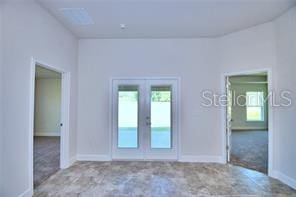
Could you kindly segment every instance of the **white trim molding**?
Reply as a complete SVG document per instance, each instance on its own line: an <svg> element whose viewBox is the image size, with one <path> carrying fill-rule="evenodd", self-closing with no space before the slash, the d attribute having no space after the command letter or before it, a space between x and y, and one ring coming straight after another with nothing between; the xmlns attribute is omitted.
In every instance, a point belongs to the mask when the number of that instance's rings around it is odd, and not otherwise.
<svg viewBox="0 0 296 197"><path fill-rule="evenodd" d="M110 155L105 155L89 154L78 154L76 158L77 161L111 161L111 159Z"/></svg>
<svg viewBox="0 0 296 197"><path fill-rule="evenodd" d="M263 68L261 69L247 70L243 70L235 72L231 72L223 73L221 75L221 83L222 93L225 94L226 92L226 78L230 76L242 75L258 73L267 72L268 91L273 90L272 69L270 68ZM271 174L273 167L274 150L273 131L274 133L273 126L273 121L274 113L273 109L270 104L269 106L268 104L268 175L271 176ZM227 126L226 121L226 107L223 107L221 111L222 123L222 128L221 132L222 136L222 158L223 161L227 162L227 149L226 151L227 144L227 140L226 135L227 137L226 126Z"/></svg>
<svg viewBox="0 0 296 197"><path fill-rule="evenodd" d="M77 160L77 157L75 156L71 157L69 160L68 167L69 167L74 164Z"/></svg>
<svg viewBox="0 0 296 197"><path fill-rule="evenodd" d="M266 127L233 127L230 129L235 130L268 130L268 128Z"/></svg>
<svg viewBox="0 0 296 197"><path fill-rule="evenodd" d="M28 189L19 195L17 196L20 197L32 197L33 196L33 192L30 187L29 189L28 187Z"/></svg>
<svg viewBox="0 0 296 197"><path fill-rule="evenodd" d="M70 115L70 72L50 65L43 62L37 60L32 57L31 60L31 67L30 74L31 72L30 97L30 106L29 119L30 117L29 124L28 147L29 162L28 163L29 185L29 189L19 196L32 196L34 192L33 183L33 155L34 145L33 141L34 131L34 114L35 100L34 102L35 96L35 70L37 65L57 72L62 74L61 95L61 121L62 125L60 133L61 134L60 151L60 168L64 169L70 166L69 158L69 149L70 143L69 145L70 131L69 127L70 121L69 119Z"/></svg>
<svg viewBox="0 0 296 197"><path fill-rule="evenodd" d="M60 135L60 133L58 132L48 132L36 131L38 132L34 132L34 136L47 137L59 137Z"/></svg>
<svg viewBox="0 0 296 197"><path fill-rule="evenodd" d="M109 88L109 110L109 128L110 130L109 135L110 145L109 145L111 157L112 160L173 160L175 161L179 159L179 155L181 144L181 128L180 123L181 123L179 114L181 110L180 100L181 98L180 94L181 84L181 78L173 76L171 77L110 77ZM150 108L149 107L149 100L144 97L149 94L148 87L152 85L161 85L166 84L171 86L173 93L172 103L173 117L172 115L173 122L172 126L174 131L172 134L172 139L173 147L170 149L150 149L146 146L148 146L149 142L145 142L137 149L122 149L118 148L114 139L117 139L117 128L116 124L117 118L117 102L115 92L117 95L117 86L121 84L128 85L135 85L139 86L139 91L143 93L144 96L139 98L139 102L142 109L140 110L139 119L141 119L148 116ZM146 124L141 125L140 120L139 126L146 130ZM139 137L143 138L142 133Z"/></svg>
<svg viewBox="0 0 296 197"><path fill-rule="evenodd" d="M182 155L178 161L179 162L193 162L210 163L225 163L222 156L202 156L188 155L184 155L183 157ZM110 155L89 154L78 154L76 158L77 161L112 161L112 159L110 156ZM119 160L127 160L132 161L143 160L141 159L131 159L123 158ZM155 159L150 160L151 159L149 159L146 160L151 161ZM159 159L157 159L155 160L159 161Z"/></svg>
<svg viewBox="0 0 296 197"><path fill-rule="evenodd" d="M278 171L272 171L270 174L270 176L281 181L282 182L295 189L296 189L296 180L292 178L285 174Z"/></svg>
<svg viewBox="0 0 296 197"><path fill-rule="evenodd" d="M187 155L183 155L185 156L180 156L179 160L177 161L182 162L193 162L210 163L225 163L225 161L222 156L203 156Z"/></svg>

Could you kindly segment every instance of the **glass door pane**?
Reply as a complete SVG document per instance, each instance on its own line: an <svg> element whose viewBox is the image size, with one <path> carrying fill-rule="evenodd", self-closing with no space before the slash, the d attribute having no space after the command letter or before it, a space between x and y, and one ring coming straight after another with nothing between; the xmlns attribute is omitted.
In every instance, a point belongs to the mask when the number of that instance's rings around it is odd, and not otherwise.
<svg viewBox="0 0 296 197"><path fill-rule="evenodd" d="M138 86L132 85L120 85L118 88L118 122L117 129L118 127L117 133L118 131L117 147L120 148L138 148L138 115L139 101L138 103L139 97Z"/></svg>
<svg viewBox="0 0 296 197"><path fill-rule="evenodd" d="M150 121L150 147L153 148L171 148L172 146L172 137L171 116L172 118L171 111L172 104L171 103L172 97L171 90L171 86L151 86L150 99L150 103L151 107L150 116L151 120Z"/></svg>

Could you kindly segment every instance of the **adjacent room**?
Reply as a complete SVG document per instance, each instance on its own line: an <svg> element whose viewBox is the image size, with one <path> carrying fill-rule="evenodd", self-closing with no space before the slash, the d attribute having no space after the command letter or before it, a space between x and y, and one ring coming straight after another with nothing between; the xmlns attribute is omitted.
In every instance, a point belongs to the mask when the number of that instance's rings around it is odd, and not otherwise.
<svg viewBox="0 0 296 197"><path fill-rule="evenodd" d="M61 74L57 72L47 69L37 65L35 72L35 95L34 102L35 100L34 114L34 186L35 188L55 173L60 169L60 141L61 107Z"/></svg>
<svg viewBox="0 0 296 197"><path fill-rule="evenodd" d="M233 76L229 77L230 87L232 95L231 120L231 128L230 163L248 168L267 174L268 164L268 91L267 73L257 73L255 74Z"/></svg>
<svg viewBox="0 0 296 197"><path fill-rule="evenodd" d="M296 124L295 120L296 108L296 0L0 0L0 197L62 196L103 197L130 197L145 196L149 197L234 196L296 196Z"/></svg>

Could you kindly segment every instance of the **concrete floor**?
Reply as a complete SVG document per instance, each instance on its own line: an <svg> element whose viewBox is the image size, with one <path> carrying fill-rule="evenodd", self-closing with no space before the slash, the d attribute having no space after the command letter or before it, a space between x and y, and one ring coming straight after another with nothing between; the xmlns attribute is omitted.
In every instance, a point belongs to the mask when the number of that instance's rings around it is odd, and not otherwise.
<svg viewBox="0 0 296 197"><path fill-rule="evenodd" d="M238 131L233 130L232 133L232 145L231 152L230 163L261 172L267 174L268 162L268 131L264 130L254 131L250 130Z"/></svg>
<svg viewBox="0 0 296 197"><path fill-rule="evenodd" d="M68 169L61 170L52 176L36 188L34 196L84 196L88 197L115 196L129 197L136 196L159 196L163 197L200 196L219 196L223 195L248 196L296 196L296 191L276 180L268 177L264 174L237 166L208 163L191 163L169 162L161 162L137 161L133 162L123 161L113 161L111 162L77 162Z"/></svg>
<svg viewBox="0 0 296 197"><path fill-rule="evenodd" d="M35 188L55 173L60 169L60 137L34 137L34 188Z"/></svg>

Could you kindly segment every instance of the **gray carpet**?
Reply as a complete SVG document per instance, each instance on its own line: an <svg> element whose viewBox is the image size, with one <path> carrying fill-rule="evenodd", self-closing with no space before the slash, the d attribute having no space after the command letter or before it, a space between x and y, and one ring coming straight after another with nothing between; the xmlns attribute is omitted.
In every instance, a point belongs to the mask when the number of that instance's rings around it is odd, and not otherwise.
<svg viewBox="0 0 296 197"><path fill-rule="evenodd" d="M35 188L46 180L52 175L59 170L60 162L60 137L34 137L34 188Z"/></svg>
<svg viewBox="0 0 296 197"><path fill-rule="evenodd" d="M268 131L232 131L232 143L231 156L230 163L261 172L267 174L268 154Z"/></svg>

